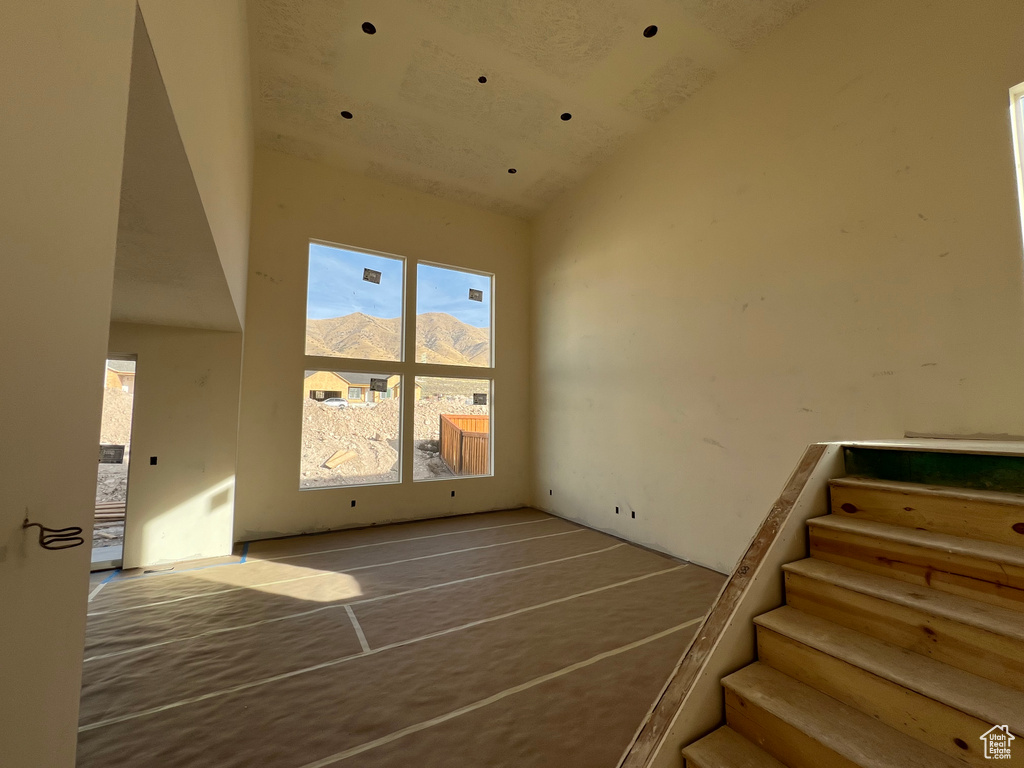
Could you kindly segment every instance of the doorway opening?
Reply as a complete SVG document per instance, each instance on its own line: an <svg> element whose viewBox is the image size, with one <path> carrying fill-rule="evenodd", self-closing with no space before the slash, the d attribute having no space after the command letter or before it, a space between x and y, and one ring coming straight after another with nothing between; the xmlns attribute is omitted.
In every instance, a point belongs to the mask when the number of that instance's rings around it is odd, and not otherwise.
<svg viewBox="0 0 1024 768"><path fill-rule="evenodd" d="M97 479L91 565L93 571L119 567L122 565L127 502L136 365L135 358L111 358L106 360L104 375L104 394L99 452L99 465Z"/></svg>

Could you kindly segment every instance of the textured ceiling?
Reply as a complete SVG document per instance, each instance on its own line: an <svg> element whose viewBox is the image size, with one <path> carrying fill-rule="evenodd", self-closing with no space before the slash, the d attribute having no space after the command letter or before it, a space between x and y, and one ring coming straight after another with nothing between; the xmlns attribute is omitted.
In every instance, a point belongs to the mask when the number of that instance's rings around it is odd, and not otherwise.
<svg viewBox="0 0 1024 768"><path fill-rule="evenodd" d="M250 0L257 95L255 109L259 145L512 215L530 217L608 156L622 139L665 115L699 90L736 59L807 6L812 0L387 0ZM658 35L645 39L642 30L654 23ZM369 20L377 34L365 34L360 27ZM564 111L573 114L570 122L559 119ZM340 116L341 110L352 112L352 120Z"/></svg>

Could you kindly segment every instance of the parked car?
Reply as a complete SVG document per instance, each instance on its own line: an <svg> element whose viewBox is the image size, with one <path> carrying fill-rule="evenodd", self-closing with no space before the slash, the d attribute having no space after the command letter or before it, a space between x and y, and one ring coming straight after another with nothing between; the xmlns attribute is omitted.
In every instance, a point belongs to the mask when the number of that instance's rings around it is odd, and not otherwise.
<svg viewBox="0 0 1024 768"><path fill-rule="evenodd" d="M347 407L348 403L345 399L341 398L328 398L322 401L323 405L334 408Z"/></svg>

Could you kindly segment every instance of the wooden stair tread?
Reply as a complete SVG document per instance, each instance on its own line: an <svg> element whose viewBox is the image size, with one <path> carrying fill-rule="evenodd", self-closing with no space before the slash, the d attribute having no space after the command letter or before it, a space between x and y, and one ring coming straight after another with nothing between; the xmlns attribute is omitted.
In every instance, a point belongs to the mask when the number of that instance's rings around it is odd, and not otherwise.
<svg viewBox="0 0 1024 768"><path fill-rule="evenodd" d="M957 499L969 502L983 502L989 504L999 504L1012 507L1024 507L1024 495L1004 492L988 491L896 481L882 480L849 476L851 477L834 478L828 482L831 487L860 488L902 493Z"/></svg>
<svg viewBox="0 0 1024 768"><path fill-rule="evenodd" d="M722 684L736 695L801 731L833 752L864 768L963 768L964 763L945 755L851 707L844 704L764 664L756 662L723 679Z"/></svg>
<svg viewBox="0 0 1024 768"><path fill-rule="evenodd" d="M1018 612L914 584L868 573L844 566L812 558L783 565L783 571L830 583L846 589L880 599L1024 642L1024 617Z"/></svg>
<svg viewBox="0 0 1024 768"><path fill-rule="evenodd" d="M726 725L717 729L707 736L684 748L683 756L700 768L786 768L783 764Z"/></svg>
<svg viewBox="0 0 1024 768"><path fill-rule="evenodd" d="M1024 547L1021 547L927 531L862 519L832 515L809 519L808 526L812 528L823 528L855 534L862 534L898 543L983 559L1014 566L1024 567Z"/></svg>
<svg viewBox="0 0 1024 768"><path fill-rule="evenodd" d="M784 606L755 618L756 624L923 695L948 705L986 722L1007 724L1012 732L1024 737L1024 693L900 647L855 631L788 606Z"/></svg>
<svg viewBox="0 0 1024 768"><path fill-rule="evenodd" d="M861 478L840 478L830 482L830 507L833 514L844 517L849 516L944 534L988 541L1024 548L1024 495L990 491L983 491Z"/></svg>

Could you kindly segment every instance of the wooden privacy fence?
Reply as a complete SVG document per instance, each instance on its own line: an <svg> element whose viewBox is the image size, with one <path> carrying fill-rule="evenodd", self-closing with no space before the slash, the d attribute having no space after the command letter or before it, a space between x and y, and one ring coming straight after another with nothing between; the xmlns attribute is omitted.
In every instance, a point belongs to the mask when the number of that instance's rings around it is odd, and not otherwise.
<svg viewBox="0 0 1024 768"><path fill-rule="evenodd" d="M489 415L461 415L441 414L440 419L440 454L446 466L456 475L486 475L490 472L489 455Z"/></svg>

